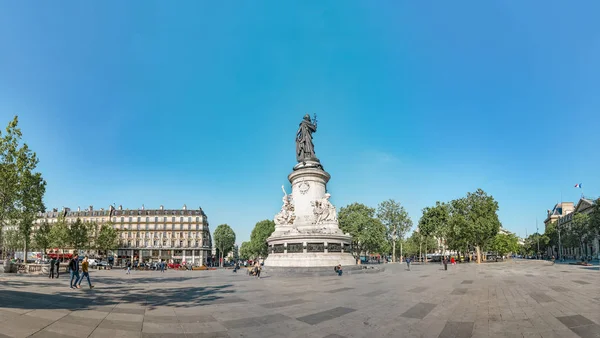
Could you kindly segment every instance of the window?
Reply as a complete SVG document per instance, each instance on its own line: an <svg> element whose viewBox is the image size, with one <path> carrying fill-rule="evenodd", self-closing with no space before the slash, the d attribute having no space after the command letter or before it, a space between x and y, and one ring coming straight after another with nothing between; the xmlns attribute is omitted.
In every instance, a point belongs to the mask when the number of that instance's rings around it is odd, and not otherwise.
<svg viewBox="0 0 600 338"><path fill-rule="evenodd" d="M149 217L146 217L145 222L149 222Z"/></svg>
<svg viewBox="0 0 600 338"><path fill-rule="evenodd" d="M184 237L183 232L180 232L179 235L180 238L183 238Z"/></svg>
<svg viewBox="0 0 600 338"><path fill-rule="evenodd" d="M199 222L199 217L196 217L196 222Z"/></svg>
<svg viewBox="0 0 600 338"><path fill-rule="evenodd" d="M124 217L121 217L120 222L124 222Z"/></svg>
<svg viewBox="0 0 600 338"><path fill-rule="evenodd" d="M136 230L140 230L140 226L138 223L136 226Z"/></svg>
<svg viewBox="0 0 600 338"><path fill-rule="evenodd" d="M174 224L175 220L175 217L172 217L172 221Z"/></svg>
<svg viewBox="0 0 600 338"><path fill-rule="evenodd" d="M132 220L132 217L129 217L128 219L128 223L129 221L131 224Z"/></svg>
<svg viewBox="0 0 600 338"><path fill-rule="evenodd" d="M137 217L137 222L140 222L141 221L141 217Z"/></svg>
<svg viewBox="0 0 600 338"><path fill-rule="evenodd" d="M149 228L148 224L145 225L145 230L148 230Z"/></svg>
<svg viewBox="0 0 600 338"><path fill-rule="evenodd" d="M196 224L196 230L199 230L199 226L200 225Z"/></svg>
<svg viewBox="0 0 600 338"><path fill-rule="evenodd" d="M183 223L184 222L184 218L182 217L180 217L180 222Z"/></svg>
<svg viewBox="0 0 600 338"><path fill-rule="evenodd" d="M128 232L128 237L131 238L132 237L132 233L130 232Z"/></svg>
<svg viewBox="0 0 600 338"><path fill-rule="evenodd" d="M190 217L188 217L188 222L191 222L192 220L192 218Z"/></svg>
<svg viewBox="0 0 600 338"><path fill-rule="evenodd" d="M158 222L158 217L155 217L154 221L155 223Z"/></svg>
<svg viewBox="0 0 600 338"><path fill-rule="evenodd" d="M167 217L163 217L163 222L167 222Z"/></svg>
<svg viewBox="0 0 600 338"><path fill-rule="evenodd" d="M192 237L192 233L190 232L188 232L188 238L191 238Z"/></svg>

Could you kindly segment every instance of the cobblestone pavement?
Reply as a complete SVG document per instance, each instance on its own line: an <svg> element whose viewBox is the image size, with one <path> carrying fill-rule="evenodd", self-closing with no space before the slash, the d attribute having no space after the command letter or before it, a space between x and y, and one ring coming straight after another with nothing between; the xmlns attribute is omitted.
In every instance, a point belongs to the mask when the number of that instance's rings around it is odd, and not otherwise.
<svg viewBox="0 0 600 338"><path fill-rule="evenodd" d="M440 264L413 265L410 272L401 264L388 264L383 273L336 276L327 277L287 278L270 277L266 269L265 277L259 280L249 277L242 271L234 274L231 270L203 271L134 272L128 276L121 270L90 272L95 289L69 290L67 274L54 281L41 276L20 276L4 274L0 278L0 337L294 337L600 337L600 272L576 266L557 265L536 261L514 262L449 266L447 271L440 269Z"/></svg>

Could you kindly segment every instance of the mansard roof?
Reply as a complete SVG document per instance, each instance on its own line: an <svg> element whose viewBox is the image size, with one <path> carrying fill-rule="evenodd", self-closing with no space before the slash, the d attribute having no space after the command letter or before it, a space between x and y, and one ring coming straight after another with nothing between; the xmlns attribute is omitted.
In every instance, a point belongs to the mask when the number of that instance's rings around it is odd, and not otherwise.
<svg viewBox="0 0 600 338"><path fill-rule="evenodd" d="M582 212L594 206L594 201L591 199L585 198L581 198L576 206L574 211L577 213Z"/></svg>

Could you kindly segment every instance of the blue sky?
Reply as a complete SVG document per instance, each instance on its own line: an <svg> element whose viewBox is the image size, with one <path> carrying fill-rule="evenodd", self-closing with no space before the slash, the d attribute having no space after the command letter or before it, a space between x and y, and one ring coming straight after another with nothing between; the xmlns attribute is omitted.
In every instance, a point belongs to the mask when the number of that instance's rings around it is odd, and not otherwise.
<svg viewBox="0 0 600 338"><path fill-rule="evenodd" d="M59 6L50 3L4 2L0 5L0 122L4 125L18 113L26 142L40 155L39 167L47 181L46 207L108 207L112 202L130 209L166 207L203 207L213 228L227 222L238 234L238 243L247 239L254 224L279 212L282 186L295 163L294 133L304 113L318 113L320 130L314 135L316 153L332 177L328 188L338 208L356 201L372 206L390 197L404 204L416 226L423 207L482 188L498 200L502 225L522 236L535 230L536 218L541 226L547 210L560 200L576 201L582 192L573 185L582 182L585 195L600 196L598 145L600 56L600 3L591 1L568 3L533 1L523 3L499 1L426 4L412 1L367 2L303 1L238 1L220 5L201 1L156 2L144 1L91 3L71 1Z"/></svg>

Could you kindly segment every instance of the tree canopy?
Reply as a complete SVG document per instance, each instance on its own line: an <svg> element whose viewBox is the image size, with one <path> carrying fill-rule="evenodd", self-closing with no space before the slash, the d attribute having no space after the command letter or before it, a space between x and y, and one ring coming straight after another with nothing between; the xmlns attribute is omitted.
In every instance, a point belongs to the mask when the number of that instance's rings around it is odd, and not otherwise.
<svg viewBox="0 0 600 338"><path fill-rule="evenodd" d="M110 222L103 225L100 230L95 242L96 247L98 250L102 250L106 251L113 250L117 249L119 244L119 237L118 230L114 229L113 224Z"/></svg>
<svg viewBox="0 0 600 338"><path fill-rule="evenodd" d="M221 256L220 263L222 267L223 258L231 251L235 243L236 237L235 233L229 225L225 224L221 224L215 229L213 237L216 246L219 251Z"/></svg>
<svg viewBox="0 0 600 338"><path fill-rule="evenodd" d="M268 246L266 241L269 236L275 231L275 223L271 220L267 219L262 221L257 222L251 233L249 245L248 243L247 248L248 252L253 258L264 257L268 256Z"/></svg>
<svg viewBox="0 0 600 338"><path fill-rule="evenodd" d="M31 241L32 227L38 213L45 211L43 197L46 187L46 183L42 177L41 173L35 171L39 161L35 152L31 151L26 143L22 143L22 133L18 126L18 118L16 115L8 125L5 133L0 133L0 228L12 224L17 226L22 239L24 257L27 257L28 247Z"/></svg>
<svg viewBox="0 0 600 338"><path fill-rule="evenodd" d="M369 253L378 252L382 249L384 241L386 243L386 229L379 219L375 218L375 209L359 203L354 203L341 208L338 217L340 229L345 233L352 235L352 246L353 255L358 259L362 253Z"/></svg>
<svg viewBox="0 0 600 338"><path fill-rule="evenodd" d="M379 204L377 210L377 217L386 229L386 237L388 242L391 243L392 249L392 261L395 261L396 257L396 245L397 239L400 239L399 244L400 242L401 250L400 255L402 255L402 249L403 241L407 233L412 227L413 223L408 214L402 205L391 198L390 200L384 201Z"/></svg>

